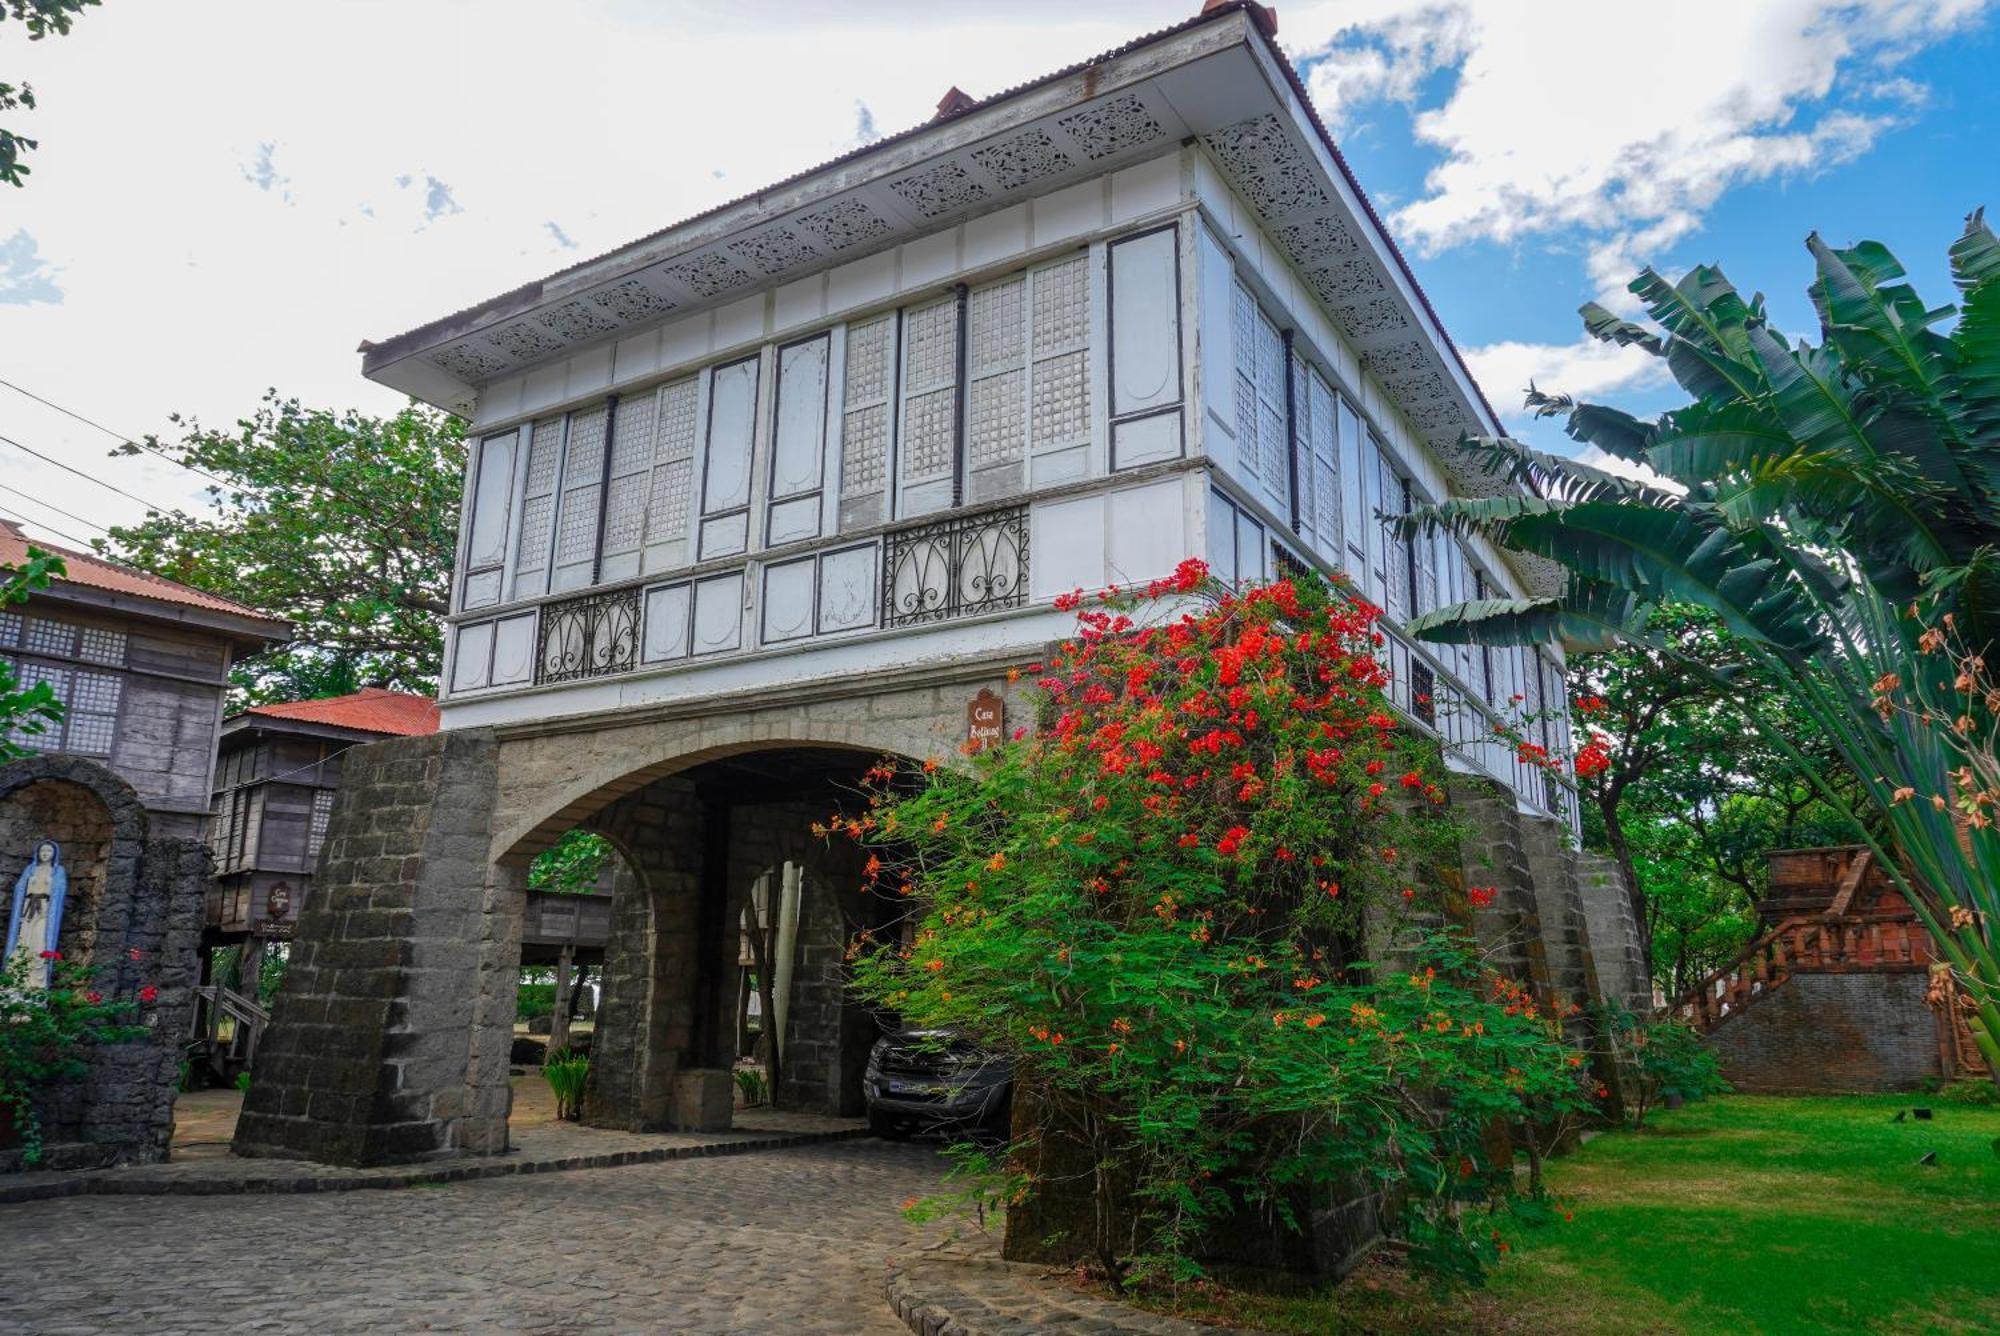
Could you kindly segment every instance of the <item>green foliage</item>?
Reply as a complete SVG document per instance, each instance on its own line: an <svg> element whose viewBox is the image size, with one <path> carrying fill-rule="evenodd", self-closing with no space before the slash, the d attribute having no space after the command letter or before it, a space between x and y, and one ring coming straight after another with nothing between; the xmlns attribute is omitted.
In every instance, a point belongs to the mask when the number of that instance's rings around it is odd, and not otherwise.
<svg viewBox="0 0 2000 1336"><path fill-rule="evenodd" d="M0 972L0 1113L7 1114L21 1143L26 1163L36 1164L41 1156L41 1127L33 1104L36 1093L49 1085L87 1075L89 1067L85 1051L87 1045L122 1042L146 1035L145 1027L133 1023L139 1012L141 998L107 998L90 988L93 971L50 954L53 973L48 989L31 986L29 979L47 966L41 961L8 963Z"/></svg>
<svg viewBox="0 0 2000 1336"><path fill-rule="evenodd" d="M1478 1336L1560 1333L1570 1336L1648 1336L1652 1333L1878 1334L1978 1332L2000 1329L2000 1232L1993 1228L1994 1202L2000 1202L2000 1161L1989 1145L2000 1133L2000 1109L1943 1110L1935 1122L1891 1121L1908 1096L1789 1098L1739 1095L1660 1112L1647 1135L1611 1132L1548 1164L1548 1180L1561 1208L1549 1228L1507 1231L1514 1247L1481 1291L1437 1294L1382 1257L1331 1291L1303 1296L1213 1294L1195 1311L1240 1326L1307 1336L1336 1332ZM1935 1167L1914 1167L1927 1148L1939 1153Z"/></svg>
<svg viewBox="0 0 2000 1336"><path fill-rule="evenodd" d="M242 1093L247 1093L251 1085L251 1073L247 1070L239 1072L236 1077L235 1084L236 1089Z"/></svg>
<svg viewBox="0 0 2000 1336"><path fill-rule="evenodd" d="M1938 1093L1938 1098L1942 1103L1959 1106L1982 1107L2000 1106L2000 1089L1989 1082L1966 1080L1958 1080L1945 1085Z"/></svg>
<svg viewBox="0 0 2000 1336"><path fill-rule="evenodd" d="M977 754L967 770L876 768L869 811L833 823L875 849L866 873L878 895L909 906L909 947L857 939L854 987L916 1028L948 1029L1013 1061L1019 1110L1014 1154L1031 1166L1043 1144L1074 1143L1098 1167L1093 1251L1112 1276L1191 1278L1203 1239L1241 1209L1266 1209L1285 1221L1309 1188L1355 1173L1399 1194L1432 1258L1465 1269L1492 1255L1489 1231L1468 1226L1469 1211L1504 1205L1512 1173L1486 1159L1489 1127L1584 1108L1579 1059L1516 986L1487 974L1463 939L1431 928L1445 895L1436 869L1456 860L1435 748L1396 725L1386 700L1373 614L1311 577L1238 592L1211 586L1197 561L1141 599L1108 598L1046 667L1042 728ZM1043 1188L1040 1180L998 1173L984 1184L988 1205ZM1381 952L1363 949L1363 915Z"/></svg>
<svg viewBox="0 0 2000 1336"><path fill-rule="evenodd" d="M734 1080L746 1107L758 1107L769 1101L769 1086L767 1078L761 1070L754 1068L739 1067L734 1069Z"/></svg>
<svg viewBox="0 0 2000 1336"><path fill-rule="evenodd" d="M531 889L559 894L587 894L593 892L605 867L614 854L612 847L604 837L582 829L573 829L563 834L552 846L536 856L530 866L528 881Z"/></svg>
<svg viewBox="0 0 2000 1336"><path fill-rule="evenodd" d="M0 762L29 754L12 739L16 730L35 735L62 719L62 708L51 686L45 681L24 689L19 687L12 665L0 660ZM26 601L33 591L47 588L50 579L66 572L62 559L30 546L28 563L20 569L0 564L0 609Z"/></svg>
<svg viewBox="0 0 2000 1336"><path fill-rule="evenodd" d="M1524 480L1533 494L1468 514L1460 504L1420 509L1407 523L1468 529L1565 566L1569 585L1556 597L1439 609L1412 622L1421 639L1513 643L1556 622L1593 644L1641 644L1711 678L1721 691L1782 689L1790 715L1745 707L1739 715L1871 849L1923 919L1973 1006L1971 1033L2000 1081L2000 826L2000 692L1989 691L1983 665L2000 636L2000 244L1977 211L1949 254L1961 305L1930 308L1916 296L1894 256L1875 242L1840 251L1810 237L1822 341L1790 344L1771 329L1760 298L1743 299L1716 268L1699 267L1674 285L1648 270L1631 285L1657 328L1642 327L1587 306L1584 321L1593 335L1657 354L1694 401L1647 423L1620 412L1531 391L1537 413L1565 416L1569 435L1657 473L1672 487L1618 490L1558 459L1505 440L1479 445L1490 472ZM1651 617L1674 602L1698 605L1740 646L1743 672L1705 663L1655 633Z"/></svg>
<svg viewBox="0 0 2000 1336"><path fill-rule="evenodd" d="M177 442L148 438L145 445L225 481L212 485L206 513L152 513L136 525L115 527L98 546L118 560L246 603L292 621L295 641L238 665L233 679L242 703L310 698L370 685L422 692L436 690L465 459L462 420L413 404L390 418L306 408L271 391L252 415L226 431L175 418L186 432Z"/></svg>
<svg viewBox="0 0 2000 1336"><path fill-rule="evenodd" d="M556 1049L547 1055L542 1070L545 1079L556 1096L558 1119L575 1120L579 1118L582 1094L587 1080L590 1064L588 1056L573 1054L569 1049Z"/></svg>
<svg viewBox="0 0 2000 1336"><path fill-rule="evenodd" d="M1773 849L1848 842L1853 838L1843 812L1822 800L1814 778L1831 776L1851 802L1856 788L1796 695L1759 672L1744 646L1701 608L1678 604L1659 607L1648 616L1647 632L1667 649L1631 642L1570 659L1581 721L1602 744L1603 768L1579 771L1586 845L1614 856L1639 894L1640 919L1649 937L1654 977L1674 997L1731 959L1754 933L1753 907L1767 886L1766 856ZM1769 730L1791 738L1806 764L1763 740ZM1758 718L1760 727L1745 728L1746 715Z"/></svg>
<svg viewBox="0 0 2000 1336"><path fill-rule="evenodd" d="M102 0L0 0L0 31L9 19L23 23L29 41L38 41L50 35L66 35L85 9L99 4ZM31 170L22 160L28 152L39 147L39 141L0 127L0 181L21 188ZM31 85L0 82L0 112L36 108L37 102Z"/></svg>
<svg viewBox="0 0 2000 1336"><path fill-rule="evenodd" d="M541 1017L552 1015L556 988L553 983L522 982L517 988L517 1021L525 1022Z"/></svg>
<svg viewBox="0 0 2000 1336"><path fill-rule="evenodd" d="M1634 1130L1643 1128L1648 1113L1663 1102L1693 1102L1728 1092L1731 1088L1722 1075L1719 1062L1694 1030L1678 1021L1643 1018L1620 1006L1604 1007L1604 1029L1618 1058L1629 1074L1632 1097L1628 1107Z"/></svg>

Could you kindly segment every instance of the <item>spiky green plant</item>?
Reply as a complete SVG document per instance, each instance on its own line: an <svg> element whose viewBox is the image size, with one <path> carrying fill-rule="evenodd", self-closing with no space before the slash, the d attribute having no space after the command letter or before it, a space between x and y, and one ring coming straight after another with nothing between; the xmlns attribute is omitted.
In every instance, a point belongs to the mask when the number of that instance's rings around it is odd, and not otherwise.
<svg viewBox="0 0 2000 1336"><path fill-rule="evenodd" d="M1649 269L1630 285L1653 323L1626 321L1592 302L1581 310L1591 335L1657 355L1694 402L1651 420L1529 388L1528 403L1540 416L1564 416L1568 435L1632 466L1643 481L1498 438L1464 442L1488 471L1523 485L1519 493L1422 508L1404 523L1477 533L1566 567L1567 586L1556 596L1465 602L1416 618L1411 630L1427 641L1527 644L1558 637L1587 648L1628 640L1671 652L1645 629L1650 611L1678 601L1709 609L1750 648L1750 661L1732 683L1784 682L1851 768L1886 840L1829 785L1823 795L1849 816L1930 929L1974 1009L1972 1035L2000 1081L2000 837L1992 826L2000 796L1968 763L1994 754L2000 699L1958 687L1963 659L1983 659L2000 639L2000 243L1977 211L1949 252L1960 304L1926 307L1889 250L1874 241L1839 250L1811 236L1820 342L1788 342L1770 326L1760 294L1745 300L1715 267L1698 267L1674 284ZM1946 632L1964 653L1940 652Z"/></svg>

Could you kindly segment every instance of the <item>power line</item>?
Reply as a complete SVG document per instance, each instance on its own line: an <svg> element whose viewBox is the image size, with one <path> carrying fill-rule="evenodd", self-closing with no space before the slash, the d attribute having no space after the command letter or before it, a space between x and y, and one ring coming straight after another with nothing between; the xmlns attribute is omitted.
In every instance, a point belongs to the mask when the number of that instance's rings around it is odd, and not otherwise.
<svg viewBox="0 0 2000 1336"><path fill-rule="evenodd" d="M89 519L64 510L31 494L12 487L0 482L0 490L4 490L60 515L107 534L110 530L105 526Z"/></svg>
<svg viewBox="0 0 2000 1336"><path fill-rule="evenodd" d="M154 503L32 448L1 433L0 441L18 448L26 453L143 505L150 510L164 514L171 513L171 508Z"/></svg>
<svg viewBox="0 0 2000 1336"><path fill-rule="evenodd" d="M118 432L84 415L0 377L0 385L95 429L125 444L140 448L225 486L232 486L228 481L208 471L172 455L148 443Z"/></svg>
<svg viewBox="0 0 2000 1336"><path fill-rule="evenodd" d="M88 549L90 545L88 541L41 521L30 518L0 505L0 515L5 515L22 522L44 528L69 542L77 544L82 548Z"/></svg>

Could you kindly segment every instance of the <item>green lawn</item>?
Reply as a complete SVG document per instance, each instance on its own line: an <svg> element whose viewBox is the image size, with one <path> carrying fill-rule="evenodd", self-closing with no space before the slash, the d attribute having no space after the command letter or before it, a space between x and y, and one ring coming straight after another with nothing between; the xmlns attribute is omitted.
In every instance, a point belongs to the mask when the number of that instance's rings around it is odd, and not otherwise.
<svg viewBox="0 0 2000 1336"><path fill-rule="evenodd" d="M2000 1332L2000 1108L1958 1106L1916 1096L1787 1098L1735 1096L1658 1115L1643 1134L1609 1133L1549 1166L1549 1182L1574 1221L1515 1235L1513 1250L1483 1289L1441 1299L1391 1265L1371 1265L1329 1296L1286 1300L1236 1299L1228 1316L1279 1331L1619 1333ZM1935 1121L1893 1123L1897 1109L1932 1106ZM1916 1163L1927 1150L1938 1154L1935 1168Z"/></svg>

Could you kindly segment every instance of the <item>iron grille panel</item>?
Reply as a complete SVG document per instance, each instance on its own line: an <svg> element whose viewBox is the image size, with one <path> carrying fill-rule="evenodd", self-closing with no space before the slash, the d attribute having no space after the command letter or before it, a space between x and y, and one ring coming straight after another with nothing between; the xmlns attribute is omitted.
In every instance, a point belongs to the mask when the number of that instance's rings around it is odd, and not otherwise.
<svg viewBox="0 0 2000 1336"><path fill-rule="evenodd" d="M1028 586L1029 532L1027 506L954 516L887 535L883 574L883 604L886 627L922 624L1026 605Z"/></svg>
<svg viewBox="0 0 2000 1336"><path fill-rule="evenodd" d="M588 595L543 606L539 614L535 681L539 684L559 683L629 672L637 666L640 616L640 589L635 588Z"/></svg>
<svg viewBox="0 0 2000 1336"><path fill-rule="evenodd" d="M1423 722L1433 727L1437 726L1437 710L1436 705L1437 677L1433 670L1413 655L1410 668L1411 707L1412 713Z"/></svg>

